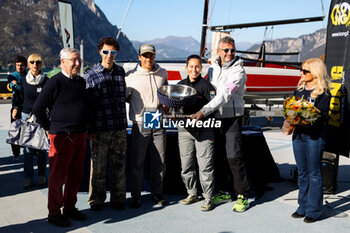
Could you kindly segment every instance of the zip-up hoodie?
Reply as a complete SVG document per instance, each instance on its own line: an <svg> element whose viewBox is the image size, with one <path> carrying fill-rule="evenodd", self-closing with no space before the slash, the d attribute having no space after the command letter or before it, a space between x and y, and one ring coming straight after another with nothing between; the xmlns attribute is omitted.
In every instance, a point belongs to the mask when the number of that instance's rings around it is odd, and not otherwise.
<svg viewBox="0 0 350 233"><path fill-rule="evenodd" d="M156 111L159 106L159 101L157 95L157 90L162 86L168 84L167 80L168 76L167 71L159 66L158 64L154 63L154 67L152 71L148 71L142 68L139 64L133 69L126 73L126 99L129 104L129 119L135 123L143 124L143 111Z"/></svg>
<svg viewBox="0 0 350 233"><path fill-rule="evenodd" d="M244 113L244 106L245 102L243 98L245 90L245 86L247 79L245 71L243 67L243 61L237 57L233 61L221 65L220 58L214 61L208 71L208 79L211 83L216 89L216 96L207 104L201 109L205 117L218 110L215 115L216 118L229 118L237 116L242 116Z"/></svg>

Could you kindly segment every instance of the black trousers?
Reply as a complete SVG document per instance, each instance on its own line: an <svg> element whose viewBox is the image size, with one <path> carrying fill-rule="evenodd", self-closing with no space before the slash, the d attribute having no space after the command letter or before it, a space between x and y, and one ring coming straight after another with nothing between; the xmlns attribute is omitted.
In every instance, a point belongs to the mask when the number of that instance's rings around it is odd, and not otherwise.
<svg viewBox="0 0 350 233"><path fill-rule="evenodd" d="M242 117L236 117L232 118L226 118L220 119L222 124L220 129L215 129L214 142L215 153L214 158L214 165L216 189L226 191L231 193L231 196L235 196L238 194L249 195L250 188L248 181L245 161L242 150Z"/></svg>
<svg viewBox="0 0 350 233"><path fill-rule="evenodd" d="M12 152L15 157L19 156L20 154L20 146L16 145L12 145L11 143ZM11 108L10 115L11 123L15 121L17 119L21 119L21 113L19 110L16 115L16 119L13 119L12 116L13 108Z"/></svg>

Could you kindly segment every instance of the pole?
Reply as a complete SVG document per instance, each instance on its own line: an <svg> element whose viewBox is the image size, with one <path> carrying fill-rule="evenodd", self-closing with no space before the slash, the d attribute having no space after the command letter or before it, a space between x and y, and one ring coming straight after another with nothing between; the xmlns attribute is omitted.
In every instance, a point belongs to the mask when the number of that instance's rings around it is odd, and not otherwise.
<svg viewBox="0 0 350 233"><path fill-rule="evenodd" d="M81 63L80 76L83 77L84 69L83 70L84 61L83 63L84 59L84 53L83 48L84 48L83 44L83 40L81 40L80 49L81 61L82 61Z"/></svg>
<svg viewBox="0 0 350 233"><path fill-rule="evenodd" d="M205 49L206 36L207 26L207 22L208 10L209 0L204 0L204 11L203 15L202 32L201 37L200 52L200 56L203 60L204 59Z"/></svg>
<svg viewBox="0 0 350 233"><path fill-rule="evenodd" d="M133 1L134 0L130 0L125 13L121 24L117 34L116 38L118 41L119 36L126 18L130 8Z"/></svg>

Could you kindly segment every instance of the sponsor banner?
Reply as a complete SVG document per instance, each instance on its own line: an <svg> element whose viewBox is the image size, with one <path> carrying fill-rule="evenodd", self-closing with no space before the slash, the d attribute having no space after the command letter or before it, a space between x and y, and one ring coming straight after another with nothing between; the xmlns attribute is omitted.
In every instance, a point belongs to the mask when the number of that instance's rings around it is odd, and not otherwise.
<svg viewBox="0 0 350 233"><path fill-rule="evenodd" d="M197 121L194 119L190 119L190 115L182 115L178 114L174 115L169 115L163 114L158 111L145 111L143 115L143 129L158 129L162 128L166 129L181 128L221 128L221 121L214 118L209 118L202 120Z"/></svg>
<svg viewBox="0 0 350 233"><path fill-rule="evenodd" d="M349 156L349 126L348 111L349 96L347 93L350 87L350 49L349 45L350 39L349 35L350 29L350 0L332 0L330 7L328 20L327 31L326 54L326 62L328 73L330 74L332 82L331 89L331 95L329 115L326 150L338 154Z"/></svg>
<svg viewBox="0 0 350 233"><path fill-rule="evenodd" d="M74 48L74 41L73 22L72 7L70 2L62 0L58 0L59 9L59 13L61 26L61 31L63 42L63 44L64 48L69 47Z"/></svg>

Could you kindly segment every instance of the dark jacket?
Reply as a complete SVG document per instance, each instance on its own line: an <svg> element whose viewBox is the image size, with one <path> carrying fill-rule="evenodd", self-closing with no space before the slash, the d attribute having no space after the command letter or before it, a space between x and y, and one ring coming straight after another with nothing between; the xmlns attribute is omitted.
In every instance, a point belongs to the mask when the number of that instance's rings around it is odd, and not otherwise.
<svg viewBox="0 0 350 233"><path fill-rule="evenodd" d="M313 90L307 90L306 89L299 91L300 90L295 90L294 92L294 96L299 97L303 97L304 99L310 101L308 102L314 102L314 106L320 110L320 115L321 115L313 124L303 125L297 125L295 129L294 133L299 133L318 134L318 132L322 131L327 125L330 100L330 93L328 90L327 92L320 95L315 99L311 99L311 101L310 100L310 95L312 91Z"/></svg>
<svg viewBox="0 0 350 233"><path fill-rule="evenodd" d="M70 133L77 132L85 132L87 126L89 113L88 100L85 80L79 76L74 79L69 78L65 76L61 72L49 79L45 87L38 97L33 107L33 111L38 121L43 128L53 134L64 132ZM48 108L50 120L47 116L46 110Z"/></svg>
<svg viewBox="0 0 350 233"><path fill-rule="evenodd" d="M32 113L32 108L38 96L42 90L48 80L47 76L45 76L43 81L38 85L34 85L28 84L25 76L22 80L20 90L20 98L16 99L13 103L14 107L20 109L22 109L22 112L27 113Z"/></svg>
<svg viewBox="0 0 350 233"><path fill-rule="evenodd" d="M190 81L189 77L178 82L178 84L185 85L192 87L197 90L197 99L194 105L188 107L184 107L184 113L187 114L192 114L197 112L206 104L210 101L213 96L215 96L215 89L211 83L205 79L200 76L193 82ZM211 97L211 93L212 91L212 95Z"/></svg>

